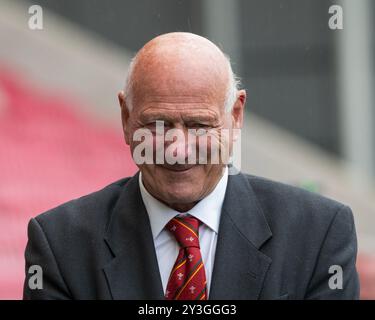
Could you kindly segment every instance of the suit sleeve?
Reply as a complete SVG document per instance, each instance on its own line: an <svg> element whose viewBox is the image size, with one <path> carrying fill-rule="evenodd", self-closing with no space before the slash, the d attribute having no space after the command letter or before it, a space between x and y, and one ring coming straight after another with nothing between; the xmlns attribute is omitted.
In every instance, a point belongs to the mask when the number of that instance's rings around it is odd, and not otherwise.
<svg viewBox="0 0 375 320"><path fill-rule="evenodd" d="M25 252L25 271L26 275L24 284L23 297L24 300L71 299L69 291L62 277L53 252L45 234L41 226L36 219L31 219L28 225L28 241ZM37 288L28 282L35 283L35 278L36 272L29 272L31 266L31 271L36 269L32 266L36 266L42 271L41 276L42 289L39 284Z"/></svg>
<svg viewBox="0 0 375 320"><path fill-rule="evenodd" d="M310 282L305 299L325 299L346 300L359 299L359 281L356 267L357 245L357 241L353 215L351 209L344 205L336 214L327 232L320 251L313 275Z"/></svg>

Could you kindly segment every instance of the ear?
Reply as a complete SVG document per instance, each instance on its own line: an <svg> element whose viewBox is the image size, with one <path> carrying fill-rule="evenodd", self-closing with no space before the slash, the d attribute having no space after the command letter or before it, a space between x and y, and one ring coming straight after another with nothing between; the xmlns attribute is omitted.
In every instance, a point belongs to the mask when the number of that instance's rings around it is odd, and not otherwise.
<svg viewBox="0 0 375 320"><path fill-rule="evenodd" d="M129 120L130 114L128 108L126 104L125 94L123 90L118 93L118 98L121 110L121 114L123 130L124 135L126 143L127 144L129 145L130 144L129 133Z"/></svg>
<svg viewBox="0 0 375 320"><path fill-rule="evenodd" d="M238 90L237 93L237 99L233 107L232 112L233 129L241 129L243 125L244 110L246 101L246 91L244 90ZM234 134L234 140L237 140L237 134ZM239 130L234 130L235 133Z"/></svg>

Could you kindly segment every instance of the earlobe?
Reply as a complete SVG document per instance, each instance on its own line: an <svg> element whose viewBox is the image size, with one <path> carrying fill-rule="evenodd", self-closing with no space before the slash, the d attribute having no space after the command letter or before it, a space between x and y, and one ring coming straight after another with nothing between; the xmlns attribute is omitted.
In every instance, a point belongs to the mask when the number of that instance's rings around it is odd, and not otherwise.
<svg viewBox="0 0 375 320"><path fill-rule="evenodd" d="M124 121L127 121L129 117L129 112L127 107L126 102L124 91L120 91L118 94L118 98L120 107L121 108L121 112L123 123L124 125Z"/></svg>
<svg viewBox="0 0 375 320"><path fill-rule="evenodd" d="M123 108L125 104L125 95L123 90L121 90L118 94L118 99L120 107L121 108Z"/></svg>
<svg viewBox="0 0 375 320"><path fill-rule="evenodd" d="M237 94L237 99L235 103L232 111L233 123L233 128L240 129L242 128L243 122L243 114L246 101L246 91L244 90L239 90Z"/></svg>
<svg viewBox="0 0 375 320"><path fill-rule="evenodd" d="M123 130L125 141L127 145L128 143L128 146L130 142L128 136L128 127L129 111L126 105L126 101L124 91L120 91L118 95L118 98L121 110L121 114Z"/></svg>
<svg viewBox="0 0 375 320"><path fill-rule="evenodd" d="M126 107L127 106L123 107L122 106L121 113L122 123L124 136L126 144L130 145L129 144L130 142L129 140L128 133L129 135L128 125L129 113Z"/></svg>
<svg viewBox="0 0 375 320"><path fill-rule="evenodd" d="M244 109L246 101L247 95L247 94L246 90L242 89L243 90L239 90L238 93L238 98L241 102L243 106Z"/></svg>

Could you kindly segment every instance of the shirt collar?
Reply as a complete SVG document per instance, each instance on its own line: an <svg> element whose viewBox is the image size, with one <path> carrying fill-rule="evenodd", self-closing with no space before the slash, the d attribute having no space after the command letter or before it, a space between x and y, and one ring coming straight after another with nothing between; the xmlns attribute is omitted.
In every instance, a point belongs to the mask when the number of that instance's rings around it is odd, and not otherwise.
<svg viewBox="0 0 375 320"><path fill-rule="evenodd" d="M215 232L218 233L221 212L226 190L228 178L228 168L225 166L224 173L212 192L196 204L192 209L185 213L179 212L169 207L152 196L143 185L141 171L139 175L139 183L141 195L148 214L153 235L153 238L156 239L165 226L171 219L177 215L183 215L188 214L197 218Z"/></svg>

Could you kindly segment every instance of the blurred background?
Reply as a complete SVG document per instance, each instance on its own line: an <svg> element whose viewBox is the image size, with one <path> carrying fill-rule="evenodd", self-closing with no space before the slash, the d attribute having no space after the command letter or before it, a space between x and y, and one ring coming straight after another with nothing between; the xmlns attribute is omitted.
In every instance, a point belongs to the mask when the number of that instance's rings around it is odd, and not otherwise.
<svg viewBox="0 0 375 320"><path fill-rule="evenodd" d="M38 0L0 0L0 299L21 299L24 274L24 251L27 239L27 224L30 218L63 202L97 190L118 179L133 174L136 170L122 136L120 114L116 94L122 88L130 57L148 41L159 34L175 31L189 31L205 36L220 46L231 57L234 70L241 78L248 95L246 122L242 135L241 163L243 171L296 185L335 199L350 206L354 212L359 244L358 267L360 274L362 299L375 299L375 82L374 78L375 44L374 40L375 2L370 0L231 0L180 0L139 0L135 1L113 0ZM343 10L343 29L330 29L328 22L333 14L328 12L331 5L340 5ZM34 30L28 25L34 12L28 9L37 4L43 9L42 30Z"/></svg>

